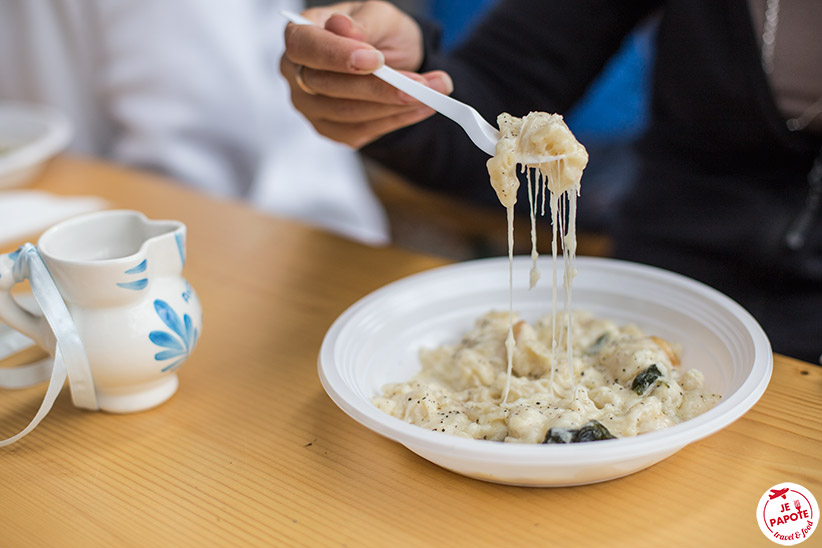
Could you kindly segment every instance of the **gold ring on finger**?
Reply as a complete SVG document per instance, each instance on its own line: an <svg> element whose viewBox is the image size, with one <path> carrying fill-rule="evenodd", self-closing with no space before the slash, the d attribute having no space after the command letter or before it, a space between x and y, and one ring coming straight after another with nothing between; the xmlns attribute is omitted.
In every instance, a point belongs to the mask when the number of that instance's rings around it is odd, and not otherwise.
<svg viewBox="0 0 822 548"><path fill-rule="evenodd" d="M305 82L302 73L305 66L300 64L297 67L295 74L295 80L300 89L306 93L310 95L316 95L316 92L311 89Z"/></svg>

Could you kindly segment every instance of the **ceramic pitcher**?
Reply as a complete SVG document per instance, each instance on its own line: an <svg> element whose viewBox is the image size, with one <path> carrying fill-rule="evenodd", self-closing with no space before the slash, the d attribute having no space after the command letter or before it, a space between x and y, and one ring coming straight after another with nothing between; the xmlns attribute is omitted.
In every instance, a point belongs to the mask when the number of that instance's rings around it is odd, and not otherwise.
<svg viewBox="0 0 822 548"><path fill-rule="evenodd" d="M202 311L197 295L182 275L186 257L186 228L181 222L170 220L149 220L141 212L118 210L83 215L55 225L42 235L36 248L29 244L11 254L0 256L0 319L32 339L51 354L65 357L73 399L79 404L71 371L77 372L78 391L89 390L90 401L79 405L119 413L135 412L159 405L174 394L178 386L177 370L193 351L202 330ZM41 310L32 311L21 306L11 294L11 287L28 277ZM45 281L37 277L37 264L43 264ZM43 289L46 285L57 289L51 297ZM68 311L61 320L59 308ZM69 365L68 354L73 354L73 365ZM90 376L84 382L83 370Z"/></svg>

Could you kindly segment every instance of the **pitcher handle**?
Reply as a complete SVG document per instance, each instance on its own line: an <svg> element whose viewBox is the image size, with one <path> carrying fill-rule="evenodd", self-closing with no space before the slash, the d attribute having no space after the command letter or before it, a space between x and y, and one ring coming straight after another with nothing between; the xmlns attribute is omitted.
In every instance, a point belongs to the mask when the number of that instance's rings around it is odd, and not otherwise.
<svg viewBox="0 0 822 548"><path fill-rule="evenodd" d="M36 344L53 355L55 341L52 333L45 319L20 306L11 294L12 288L26 277L20 267L19 258L24 248L22 247L13 253L0 256L0 318L16 330L34 340Z"/></svg>

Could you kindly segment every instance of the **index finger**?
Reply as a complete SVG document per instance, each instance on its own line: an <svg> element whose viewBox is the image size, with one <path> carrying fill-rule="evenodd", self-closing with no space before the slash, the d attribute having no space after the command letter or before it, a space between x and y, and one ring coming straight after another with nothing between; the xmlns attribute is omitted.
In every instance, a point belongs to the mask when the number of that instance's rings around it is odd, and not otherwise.
<svg viewBox="0 0 822 548"><path fill-rule="evenodd" d="M352 74L369 74L384 64L384 58L381 52L368 43L337 35L318 26L289 23L285 30L285 57L296 65L303 65L315 69Z"/></svg>

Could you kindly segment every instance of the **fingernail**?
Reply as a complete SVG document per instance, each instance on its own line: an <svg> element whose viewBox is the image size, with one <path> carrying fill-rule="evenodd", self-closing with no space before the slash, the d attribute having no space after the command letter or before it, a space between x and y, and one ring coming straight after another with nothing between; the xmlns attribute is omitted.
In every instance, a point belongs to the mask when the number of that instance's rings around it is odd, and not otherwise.
<svg viewBox="0 0 822 548"><path fill-rule="evenodd" d="M329 28L329 24L333 24L336 33L343 32L344 34L348 34L354 26L353 20L347 15L339 12L335 12L330 15L326 22L326 28ZM344 24L340 21L345 21L346 29L340 26Z"/></svg>
<svg viewBox="0 0 822 548"><path fill-rule="evenodd" d="M335 16L345 18L349 23L353 25L353 20L348 14L340 12L333 12L328 18L333 17Z"/></svg>
<svg viewBox="0 0 822 548"><path fill-rule="evenodd" d="M439 74L434 76L427 80L429 87L444 94L450 94L453 90L453 82L450 77L446 74Z"/></svg>
<svg viewBox="0 0 822 548"><path fill-rule="evenodd" d="M361 49L353 52L351 56L351 65L355 70L366 71L372 71L381 67L384 63L384 59L383 55L380 51L371 49Z"/></svg>

